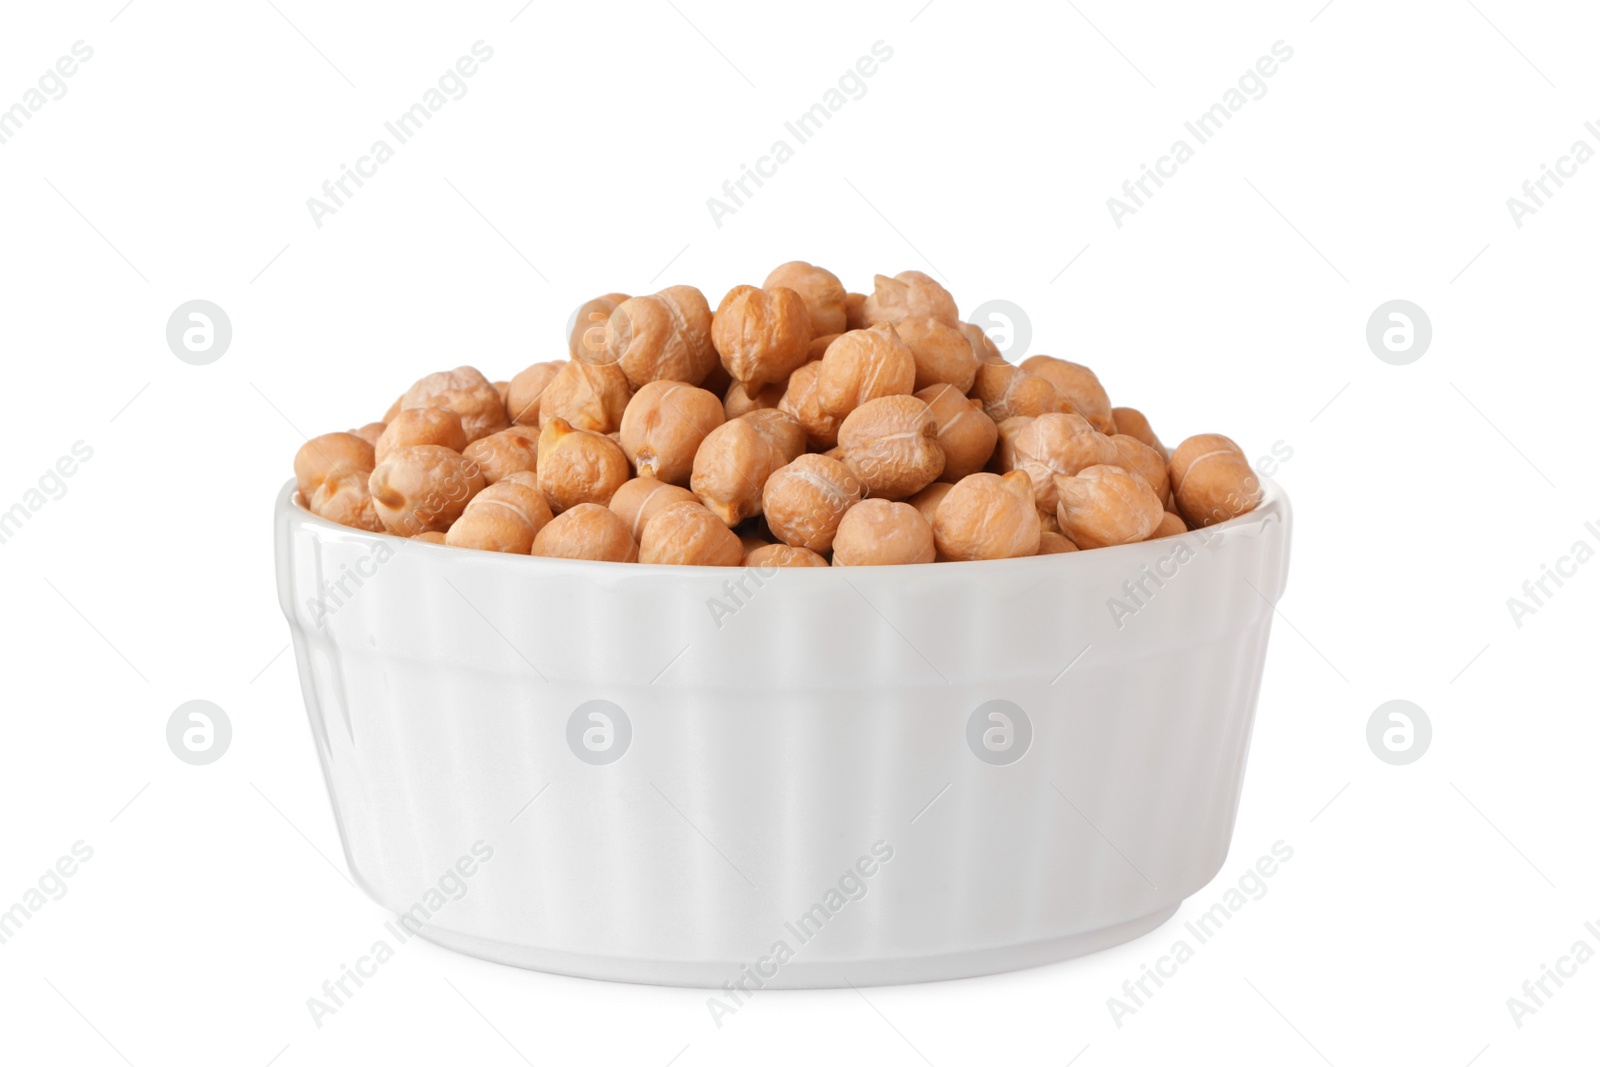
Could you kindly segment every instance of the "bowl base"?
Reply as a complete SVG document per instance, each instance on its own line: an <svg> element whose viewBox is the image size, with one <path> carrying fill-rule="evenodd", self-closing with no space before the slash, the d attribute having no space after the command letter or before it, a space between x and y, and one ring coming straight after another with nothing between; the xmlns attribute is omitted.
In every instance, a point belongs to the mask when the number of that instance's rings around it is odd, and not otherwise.
<svg viewBox="0 0 1600 1067"><path fill-rule="evenodd" d="M1051 964L1123 944L1155 930L1176 913L1178 904L1119 924L1067 936L1004 946L926 956L842 961L789 961L760 987L764 989L804 989L907 984L975 977ZM722 990L726 982L739 977L750 961L647 960L563 952L493 940L426 925L418 933L424 938L447 949L494 962L564 976L631 983Z"/></svg>

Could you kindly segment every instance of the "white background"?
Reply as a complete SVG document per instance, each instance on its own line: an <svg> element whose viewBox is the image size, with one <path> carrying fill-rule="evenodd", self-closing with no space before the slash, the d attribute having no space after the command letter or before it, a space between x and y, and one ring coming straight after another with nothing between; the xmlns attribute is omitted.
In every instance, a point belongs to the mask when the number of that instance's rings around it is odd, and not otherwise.
<svg viewBox="0 0 1600 1067"><path fill-rule="evenodd" d="M57 899L0 949L0 1059L95 1064L446 1062L1135 1064L1210 1058L1281 1064L1577 1062L1594 1058L1600 960L1586 966L1518 1029L1505 1002L1600 920L1594 659L1600 563L1589 564L1517 628L1505 603L1600 521L1590 428L1597 380L1593 317L1600 162L1588 165L1518 229L1505 202L1600 119L1595 15L1583 5L1459 1L1205 4L857 3L369 4L100 0L74 5L7 5L0 34L0 106L10 106L80 39L95 55L0 151L5 388L0 510L15 504L80 439L94 455L0 552L7 700L0 764L0 909L14 903L78 840L95 850ZM633 987L523 973L415 942L320 1030L304 1002L376 936L388 915L348 884L273 586L269 507L302 437L374 420L420 374L471 362L496 379L561 353L566 315L587 296L691 282L716 299L791 257L827 265L858 291L877 273L915 268L944 277L964 311L1001 296L1028 310L1038 351L1091 364L1119 403L1142 407L1169 445L1196 431L1228 432L1253 456L1292 447L1277 477L1297 506L1295 561L1271 650L1233 850L1220 876L1160 932L1091 957L1023 973L929 986L763 995L718 1030L699 991ZM1105 1004L1278 839L1295 849L1269 888L1121 1028ZM495 54L427 127L319 230L305 205L480 38ZM812 142L719 228L704 203L881 39L894 54ZM1294 57L1147 205L1117 228L1105 203L1281 39ZM1433 746L1418 763L1392 768L1366 748L1367 716L1391 698L1415 700L1432 717ZM216 301L233 320L232 347L212 366L180 363L163 337L171 310L195 297ZM1381 363L1363 338L1372 309L1395 297L1416 301L1433 320L1433 346L1410 366ZM194 697L225 707L236 736L217 764L191 768L166 749L167 716Z"/></svg>

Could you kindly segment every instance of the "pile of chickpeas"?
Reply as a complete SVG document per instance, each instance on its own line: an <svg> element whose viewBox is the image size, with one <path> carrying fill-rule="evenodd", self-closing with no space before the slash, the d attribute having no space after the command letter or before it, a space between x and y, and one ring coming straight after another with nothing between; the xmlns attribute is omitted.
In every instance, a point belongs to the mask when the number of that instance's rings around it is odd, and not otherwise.
<svg viewBox="0 0 1600 1067"><path fill-rule="evenodd" d="M583 305L569 334L569 359L531 364L509 381L492 382L471 366L431 374L412 385L377 423L308 440L293 463L302 503L318 516L350 527L464 548L598 561L721 566L855 566L980 560L1070 552L1171 536L1233 518L1258 506L1262 488L1239 445L1219 434L1201 434L1168 451L1139 410L1113 406L1095 373L1082 365L1041 354L1011 365L979 327L960 321L955 300L937 281L918 271L876 277L872 294L851 293L826 269L796 261L777 267L760 287L738 285L713 310L699 289L676 285L644 297L610 293Z"/></svg>

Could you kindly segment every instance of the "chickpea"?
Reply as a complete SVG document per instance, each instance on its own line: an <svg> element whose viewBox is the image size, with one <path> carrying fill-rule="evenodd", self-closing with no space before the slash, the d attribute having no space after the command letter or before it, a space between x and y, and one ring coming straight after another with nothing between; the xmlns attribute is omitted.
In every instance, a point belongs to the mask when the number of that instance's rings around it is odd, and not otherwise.
<svg viewBox="0 0 1600 1067"><path fill-rule="evenodd" d="M351 470L333 473L322 480L314 489L307 504L309 510L315 515L338 524L371 532L383 532L384 528L379 518L368 488L369 473Z"/></svg>
<svg viewBox="0 0 1600 1067"><path fill-rule="evenodd" d="M537 536L552 519L551 511L534 475L524 471L515 473L487 487L470 500L462 513L445 534L445 543L452 546L517 554L530 554Z"/></svg>
<svg viewBox="0 0 1600 1067"><path fill-rule="evenodd" d="M762 512L772 533L787 545L801 547L820 553L830 550L842 516L863 497L863 486L844 464L817 454L804 454L772 473L765 483L762 496Z"/></svg>
<svg viewBox="0 0 1600 1067"><path fill-rule="evenodd" d="M1191 528L1207 527L1253 510L1262 501L1263 491L1260 481L1239 446L1229 438L1219 434L1201 434L1186 439L1173 451L1170 464L1170 475L1178 513Z"/></svg>
<svg viewBox="0 0 1600 1067"><path fill-rule="evenodd" d="M1169 511L1164 511L1160 521L1156 528L1147 539L1151 540L1180 535L1188 531L1188 527L1181 517Z"/></svg>
<svg viewBox="0 0 1600 1067"><path fill-rule="evenodd" d="M374 447L363 438L353 433L329 433L307 440L297 452L293 462L298 491L308 504L314 491L325 479L340 473L369 474L375 465Z"/></svg>
<svg viewBox="0 0 1600 1067"><path fill-rule="evenodd" d="M371 422L351 431L350 432L375 446L378 439L387 425L385 422Z"/></svg>
<svg viewBox="0 0 1600 1067"><path fill-rule="evenodd" d="M715 395L726 397L734 382L718 358L713 363L705 378L699 383L699 387L703 388Z"/></svg>
<svg viewBox="0 0 1600 1067"><path fill-rule="evenodd" d="M839 440L845 464L873 495L893 499L911 496L939 477L945 465L945 456L937 440L937 422L928 404L914 396L896 395L871 400L852 411L841 424Z"/></svg>
<svg viewBox="0 0 1600 1067"><path fill-rule="evenodd" d="M982 402L985 411L997 424L1016 415L1033 416L1067 411L1066 402L1050 382L1007 363L979 363L971 395Z"/></svg>
<svg viewBox="0 0 1600 1067"><path fill-rule="evenodd" d="M713 316L703 294L692 286L672 286L653 295L630 298L617 306L606 323L604 352L599 360L619 367L635 390L653 380L672 379L699 386L719 358L711 338Z"/></svg>
<svg viewBox="0 0 1600 1067"><path fill-rule="evenodd" d="M980 402L967 398L952 384L934 384L913 394L927 405L935 420L937 441L945 457L944 467L939 479L952 484L969 474L982 470L994 453L999 435L996 425L983 410Z"/></svg>
<svg viewBox="0 0 1600 1067"><path fill-rule="evenodd" d="M622 448L604 435L576 429L559 417L547 417L539 438L537 453L538 482L554 513L559 513L583 503L607 504L617 489L629 479L631 472Z"/></svg>
<svg viewBox="0 0 1600 1067"><path fill-rule="evenodd" d="M776 409L756 409L741 416L747 421L783 455L785 462L791 462L806 451L807 437L803 427L792 415Z"/></svg>
<svg viewBox="0 0 1600 1067"><path fill-rule="evenodd" d="M711 566L738 566L744 557L743 548L738 537L719 516L698 503L677 503L661 509L646 523L640 544L639 559L641 563Z"/></svg>
<svg viewBox="0 0 1600 1067"><path fill-rule="evenodd" d="M1026 472L1031 479L1037 508L1054 514L1057 504L1057 496L1053 480L1058 475L1075 475L1088 466L1120 463L1120 452L1112 439L1094 430L1087 420L1077 414L1049 413L1036 418L1019 432L1013 444L1012 459L1014 468Z"/></svg>
<svg viewBox="0 0 1600 1067"><path fill-rule="evenodd" d="M469 443L505 428L508 424L505 406L498 391L480 372L464 365L453 370L430 374L416 382L401 398L401 409L433 406L449 408L458 415Z"/></svg>
<svg viewBox="0 0 1600 1067"><path fill-rule="evenodd" d="M723 365L733 379L750 389L787 380L791 373L807 360L813 334L807 311L800 294L789 288L759 289L749 286L737 286L726 295L716 311L712 326L712 339Z"/></svg>
<svg viewBox="0 0 1600 1067"><path fill-rule="evenodd" d="M1069 406L1066 410L1075 411L1085 417L1096 430L1108 436L1117 432L1109 399L1097 376L1086 366L1044 355L1036 355L1024 360L1021 365L1023 370L1049 381Z"/></svg>
<svg viewBox="0 0 1600 1067"><path fill-rule="evenodd" d="M763 487L773 472L787 463L789 459L756 426L748 415L724 423L707 435L695 457L689 487L707 508L730 527L760 512Z"/></svg>
<svg viewBox="0 0 1600 1067"><path fill-rule="evenodd" d="M576 428L604 434L617 430L632 394L626 374L618 366L571 361L561 365L538 399L539 420L542 428L552 417L561 419Z"/></svg>
<svg viewBox="0 0 1600 1067"><path fill-rule="evenodd" d="M1153 431L1147 418L1137 409L1122 407L1112 408L1112 415L1116 433L1130 436L1154 449L1166 458L1170 458L1168 451Z"/></svg>
<svg viewBox="0 0 1600 1067"><path fill-rule="evenodd" d="M381 462L397 449L417 445L438 445L461 453L467 447L468 439L458 414L450 408L429 406L403 409L387 425L375 444L374 453L377 462Z"/></svg>
<svg viewBox="0 0 1600 1067"><path fill-rule="evenodd" d="M807 548L780 544L763 546L747 552L742 562L745 567L776 567L780 568L801 567L829 567L829 562L825 557Z"/></svg>
<svg viewBox="0 0 1600 1067"><path fill-rule="evenodd" d="M1055 481L1058 495L1057 518L1063 533L1083 550L1146 540L1160 523L1163 512L1161 501L1143 478L1115 465L1092 465L1074 475L1057 475Z"/></svg>
<svg viewBox="0 0 1600 1067"><path fill-rule="evenodd" d="M809 448L824 450L834 447L842 417L830 415L823 411L818 399L817 386L822 364L818 361L805 364L796 370L790 377L778 409L796 419L805 431Z"/></svg>
<svg viewBox="0 0 1600 1067"><path fill-rule="evenodd" d="M986 468L991 473L1003 474L1015 469L1015 441L1023 429L1033 421L1032 416L1013 416L997 423L997 445Z"/></svg>
<svg viewBox="0 0 1600 1067"><path fill-rule="evenodd" d="M816 399L823 413L840 419L867 401L890 395L909 394L915 381L916 366L911 351L900 338L892 325L883 324L843 334L829 346L820 364L816 386Z"/></svg>
<svg viewBox="0 0 1600 1067"><path fill-rule="evenodd" d="M464 449L463 456L479 466L487 484L494 485L514 473L535 471L537 462L537 438L530 436L523 427L513 427L473 442Z"/></svg>
<svg viewBox="0 0 1600 1067"><path fill-rule="evenodd" d="M739 537L742 550L746 556L757 549L773 545L775 542L767 537L757 530L750 529L751 523L747 521L734 531Z"/></svg>
<svg viewBox="0 0 1600 1067"><path fill-rule="evenodd" d="M895 331L911 350L916 368L913 390L920 391L936 384L946 383L953 385L963 394L971 390L977 371L979 360L971 343L959 330L933 318L916 316L903 319L894 324Z"/></svg>
<svg viewBox="0 0 1600 1067"><path fill-rule="evenodd" d="M792 261L783 264L773 270L762 284L764 289L787 288L795 291L804 303L813 332L821 334L840 334L847 329L846 312L846 292L840 280L829 271L802 261Z"/></svg>
<svg viewBox="0 0 1600 1067"><path fill-rule="evenodd" d="M406 536L428 531L445 531L460 516L468 501L486 486L482 473L459 453L439 445L415 445L397 449L376 465L369 478L369 490L379 518L388 533Z"/></svg>
<svg viewBox="0 0 1600 1067"><path fill-rule="evenodd" d="M505 380L491 382L501 400L502 407L504 407L509 397L510 382Z"/></svg>
<svg viewBox="0 0 1600 1067"><path fill-rule="evenodd" d="M647 522L656 512L671 504L684 502L698 503L698 498L687 488L641 477L626 481L613 495L608 505L623 521L631 537L638 541Z"/></svg>
<svg viewBox="0 0 1600 1067"><path fill-rule="evenodd" d="M954 487L954 482L938 481L931 484L910 498L908 501L932 526L939 504Z"/></svg>
<svg viewBox="0 0 1600 1067"><path fill-rule="evenodd" d="M933 530L919 512L908 503L869 498L850 508L840 521L833 545L833 566L899 565L935 562L936 556Z"/></svg>
<svg viewBox="0 0 1600 1067"><path fill-rule="evenodd" d="M413 535L409 539L438 545L442 545L446 544L446 534L436 531L426 531Z"/></svg>
<svg viewBox="0 0 1600 1067"><path fill-rule="evenodd" d="M733 382L726 391L723 402L725 419L735 418L754 410L777 408L785 394L788 378L782 382L766 384L751 394L742 383Z"/></svg>
<svg viewBox="0 0 1600 1067"><path fill-rule="evenodd" d="M609 293L585 302L575 314L568 338L569 357L573 360L594 363L608 362L605 356L605 326L615 309L630 298L627 294Z"/></svg>
<svg viewBox="0 0 1600 1067"><path fill-rule="evenodd" d="M621 447L640 477L654 478L679 485L688 485L696 453L707 434L725 421L723 406L715 395L700 388L675 381L663 379L644 384L631 399L621 419Z"/></svg>
<svg viewBox="0 0 1600 1067"><path fill-rule="evenodd" d="M531 552L535 556L623 563L633 563L639 561L639 548L622 519L606 507L593 503L581 503L553 518L539 533L532 543Z"/></svg>
<svg viewBox="0 0 1600 1067"><path fill-rule="evenodd" d="M543 393L566 363L559 361L534 363L514 376L510 384L506 405L507 411L512 423L516 425L538 426L541 400Z"/></svg>
<svg viewBox="0 0 1600 1067"><path fill-rule="evenodd" d="M972 474L958 482L937 506L933 527L939 554L953 560L999 559L1035 555L1039 551L1041 528L1031 481L1024 472L1013 471L1003 475L984 473Z"/></svg>
<svg viewBox="0 0 1600 1067"><path fill-rule="evenodd" d="M1158 499L1165 501L1170 493L1170 481L1168 463L1160 451L1129 435L1116 434L1109 438L1115 447L1119 458L1109 461L1142 477L1152 488Z"/></svg>
<svg viewBox="0 0 1600 1067"><path fill-rule="evenodd" d="M1059 554L1079 551L1078 546L1061 533L1045 530L1041 532L1038 555Z"/></svg>
<svg viewBox="0 0 1600 1067"><path fill-rule="evenodd" d="M865 303L868 297L864 294L847 292L845 302L846 322L844 332L866 328L870 325L865 316Z"/></svg>
<svg viewBox="0 0 1600 1067"><path fill-rule="evenodd" d="M863 301L863 315L868 324L895 323L909 317L928 317L936 319L953 328L959 326L960 316L953 297L934 279L920 271L904 271L891 278L880 275L875 276L875 291Z"/></svg>
<svg viewBox="0 0 1600 1067"><path fill-rule="evenodd" d="M981 363L1000 364L1006 361L993 340L984 329L975 324L963 322L957 327L967 340L977 361Z"/></svg>
<svg viewBox="0 0 1600 1067"><path fill-rule="evenodd" d="M822 360L828 346L841 335L839 332L814 336L807 350L807 363Z"/></svg>

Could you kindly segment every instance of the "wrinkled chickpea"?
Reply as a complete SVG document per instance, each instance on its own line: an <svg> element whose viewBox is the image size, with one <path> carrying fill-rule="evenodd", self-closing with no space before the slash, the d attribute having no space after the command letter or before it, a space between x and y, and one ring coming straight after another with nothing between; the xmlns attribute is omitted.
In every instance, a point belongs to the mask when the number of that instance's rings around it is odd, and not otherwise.
<svg viewBox="0 0 1600 1067"><path fill-rule="evenodd" d="M935 384L913 394L927 405L935 420L937 441L946 458L939 480L953 483L970 474L983 470L994 453L999 436L997 425L983 410L980 403L965 396L951 384Z"/></svg>
<svg viewBox="0 0 1600 1067"><path fill-rule="evenodd" d="M801 547L820 553L830 550L840 522L846 512L863 497L862 485L844 463L816 454L805 454L775 471L765 482L762 498L762 513L772 533L787 545Z"/></svg>
<svg viewBox="0 0 1600 1067"><path fill-rule="evenodd" d="M537 463L537 438L529 434L525 427L512 427L476 441L465 447L463 457L478 465L488 485L494 485L515 473L535 471Z"/></svg>
<svg viewBox="0 0 1600 1067"><path fill-rule="evenodd" d="M907 500L932 526L938 506L954 487L954 482L938 481L931 484Z"/></svg>
<svg viewBox="0 0 1600 1067"><path fill-rule="evenodd" d="M753 393L749 392L742 383L734 382L729 386L724 397L723 404L725 419L735 418L754 410L777 408L786 392L788 378L782 382L770 383L761 387Z"/></svg>
<svg viewBox="0 0 1600 1067"><path fill-rule="evenodd" d="M606 507L592 503L581 503L553 518L532 542L531 553L536 556L624 563L638 562L639 548L622 519Z"/></svg>
<svg viewBox="0 0 1600 1067"><path fill-rule="evenodd" d="M817 387L821 369L821 361L807 363L797 369L789 379L783 396L777 408L796 419L805 430L808 446L818 451L835 447L842 416L831 416L822 409L818 396Z"/></svg>
<svg viewBox="0 0 1600 1067"><path fill-rule="evenodd" d="M960 323L959 313L954 299L945 288L928 275L915 270L902 272L890 278L882 275L875 276L875 291L865 299L862 310L865 321L870 324L895 323L910 317L931 317L955 329Z"/></svg>
<svg viewBox="0 0 1600 1067"><path fill-rule="evenodd" d="M381 462L396 449L418 445L438 445L461 453L467 447L468 438L458 414L450 408L429 406L403 409L387 425L375 444L374 451L376 461Z"/></svg>
<svg viewBox="0 0 1600 1067"><path fill-rule="evenodd" d="M780 568L801 567L826 567L830 565L825 557L810 549L783 544L761 546L747 552L742 562L743 567L776 567Z"/></svg>
<svg viewBox="0 0 1600 1067"><path fill-rule="evenodd" d="M331 474L315 487L307 503L309 510L315 515L338 524L371 532L383 532L384 528L378 515L368 487L369 474L357 471L343 471Z"/></svg>
<svg viewBox="0 0 1600 1067"><path fill-rule="evenodd" d="M1167 460L1158 450L1129 435L1117 434L1109 438L1115 447L1119 458L1109 461L1141 476L1151 487L1159 500L1167 501L1170 490L1170 480Z"/></svg>
<svg viewBox="0 0 1600 1067"><path fill-rule="evenodd" d="M1002 475L983 473L972 474L958 482L938 505L933 526L938 552L945 558L959 561L1007 558L1036 555L1039 550L1041 527L1030 479L1020 470Z"/></svg>
<svg viewBox="0 0 1600 1067"><path fill-rule="evenodd" d="M843 462L874 496L895 499L911 496L939 477L945 465L945 456L937 440L937 422L928 404L914 396L898 395L882 397L865 403L850 413L840 426L839 439Z"/></svg>
<svg viewBox="0 0 1600 1067"><path fill-rule="evenodd" d="M814 336L807 350L807 363L820 361L825 354L828 346L842 334L840 333L832 333Z"/></svg>
<svg viewBox="0 0 1600 1067"><path fill-rule="evenodd" d="M1035 418L1019 432L1013 444L1012 461L1014 469L1027 473L1032 483L1036 503L1039 510L1054 514L1056 508L1057 496L1053 480L1057 475L1075 475L1086 467L1098 464L1115 464L1120 462L1120 452L1112 439L1096 431L1087 420L1077 414L1049 413Z"/></svg>
<svg viewBox="0 0 1600 1067"><path fill-rule="evenodd" d="M1170 458L1168 451L1154 432L1147 418L1138 409L1122 407L1112 408L1113 422L1117 433L1131 436L1161 453L1164 458Z"/></svg>
<svg viewBox="0 0 1600 1067"><path fill-rule="evenodd" d="M293 463L297 489L308 503L316 488L329 477L344 473L369 474L376 464L374 447L363 438L353 433L329 433L307 440L296 453Z"/></svg>
<svg viewBox="0 0 1600 1067"><path fill-rule="evenodd" d="M851 507L840 522L833 544L833 566L897 565L931 563L936 559L933 530L919 512L908 503L869 498Z"/></svg>
<svg viewBox="0 0 1600 1067"><path fill-rule="evenodd" d="M870 325L865 316L865 304L868 297L864 294L847 292L845 302L846 323L844 332L866 328Z"/></svg>
<svg viewBox="0 0 1600 1067"><path fill-rule="evenodd" d="M671 504L684 502L699 503L698 498L687 488L662 482L651 478L634 478L623 484L613 495L608 505L623 521L631 537L637 542L642 536L643 528L654 513Z"/></svg>
<svg viewBox="0 0 1600 1067"><path fill-rule="evenodd" d="M997 424L1015 416L1036 416L1067 411L1066 402L1050 382L1008 363L979 363L971 395L982 402L985 411Z"/></svg>
<svg viewBox="0 0 1600 1067"><path fill-rule="evenodd" d="M952 384L963 393L970 391L976 374L979 361L971 344L961 331L936 319L913 315L894 324L897 333L911 351L916 368L914 390L919 391L936 384Z"/></svg>
<svg viewBox="0 0 1600 1067"><path fill-rule="evenodd" d="M787 288L795 291L804 303L813 332L819 334L838 334L847 330L846 303L846 291L838 278L827 270L802 261L791 261L773 269L761 286L766 289Z"/></svg>
<svg viewBox="0 0 1600 1067"><path fill-rule="evenodd" d="M469 500L485 487L482 473L459 453L439 445L416 445L397 449L376 465L369 478L369 490L378 516L386 530L393 534L408 536L431 530L443 532L460 516Z"/></svg>
<svg viewBox="0 0 1600 1067"><path fill-rule="evenodd" d="M383 422L371 422L351 431L350 432L375 446L378 439L381 435L387 424Z"/></svg>
<svg viewBox="0 0 1600 1067"><path fill-rule="evenodd" d="M841 419L861 404L885 396L911 393L915 382L916 366L911 352L891 325L883 324L843 334L830 344L820 363L816 385L816 399L822 413Z"/></svg>
<svg viewBox="0 0 1600 1067"><path fill-rule="evenodd" d="M1046 355L1036 355L1023 360L1020 369L1050 382L1068 406L1062 410L1074 411L1086 418L1096 430L1108 436L1117 432L1109 399L1097 377L1088 367Z"/></svg>
<svg viewBox="0 0 1600 1067"><path fill-rule="evenodd" d="M729 527L761 512L762 488L773 472L787 463L789 458L751 421L753 413L724 423L708 434L695 456L689 487L705 506Z"/></svg>
<svg viewBox="0 0 1600 1067"><path fill-rule="evenodd" d="M1058 497L1057 518L1063 533L1082 549L1096 548L1145 541L1159 525L1164 511L1161 502L1143 478L1116 465L1093 465L1072 476L1058 475L1055 479Z"/></svg>
<svg viewBox="0 0 1600 1067"><path fill-rule="evenodd" d="M809 345L813 335L808 313L799 293L787 288L761 289L750 286L737 286L726 294L713 317L712 340L723 365L733 380L751 389L787 380L794 370L807 361Z"/></svg>
<svg viewBox="0 0 1600 1067"><path fill-rule="evenodd" d="M663 379L644 384L630 401L621 419L621 446L638 475L680 485L687 485L693 469L695 455L707 435L725 421L723 405L713 393L681 382Z"/></svg>
<svg viewBox="0 0 1600 1067"><path fill-rule="evenodd" d="M1220 434L1202 434L1188 438L1173 450L1170 466L1170 475L1178 512L1191 528L1207 527L1253 510L1264 498L1261 482L1240 447L1230 439Z"/></svg>
<svg viewBox="0 0 1600 1067"><path fill-rule="evenodd" d="M650 296L634 297L619 304L608 319L605 331L605 349L600 361L618 366L634 389L654 380L671 379L699 386L719 359L711 338L713 314L702 292L692 286L672 286Z"/></svg>
<svg viewBox="0 0 1600 1067"><path fill-rule="evenodd" d="M537 536L552 519L551 511L534 475L525 471L514 473L487 487L470 500L462 513L445 534L445 543L452 546L517 554L529 554Z"/></svg>
<svg viewBox="0 0 1600 1067"><path fill-rule="evenodd" d="M539 438L537 452L537 471L539 484L553 512L559 513L583 503L607 504L617 489L629 479L631 473L626 455L618 444L604 435L577 429L559 417L547 417Z"/></svg>
<svg viewBox="0 0 1600 1067"><path fill-rule="evenodd" d="M785 462L791 462L806 451L807 440L805 430L795 418L787 413L776 409L756 409L741 416L748 422L783 455Z"/></svg>
<svg viewBox="0 0 1600 1067"><path fill-rule="evenodd" d="M1164 511L1160 521L1155 529L1147 539L1152 540L1175 536L1188 532L1188 528L1182 518L1169 511Z"/></svg>
<svg viewBox="0 0 1600 1067"><path fill-rule="evenodd" d="M552 418L559 418L576 428L605 434L617 430L632 394L626 374L618 366L571 361L561 365L537 400L541 428Z"/></svg>
<svg viewBox="0 0 1600 1067"><path fill-rule="evenodd" d="M993 340L983 328L973 323L961 322L957 328L967 340L976 360L981 363L999 364L1005 362L1004 357Z"/></svg>
<svg viewBox="0 0 1600 1067"><path fill-rule="evenodd" d="M505 406L494 386L475 368L464 366L453 370L430 374L414 383L400 399L401 409L432 406L449 408L458 415L469 443L505 428L508 424Z"/></svg>
<svg viewBox="0 0 1600 1067"><path fill-rule="evenodd" d="M559 360L532 364L514 376L510 384L506 405L508 415L514 425L539 426L541 397L565 363Z"/></svg>
<svg viewBox="0 0 1600 1067"><path fill-rule="evenodd" d="M662 509L652 516L646 524L640 544L639 561L643 563L709 566L738 566L744 554L740 539L719 516L698 503L677 503Z"/></svg>
<svg viewBox="0 0 1600 1067"><path fill-rule="evenodd" d="M1014 416L997 422L997 445L986 468L990 473L1003 474L1015 469L1015 441L1020 434L1033 420L1033 416Z"/></svg>
<svg viewBox="0 0 1600 1067"><path fill-rule="evenodd" d="M569 357L574 360L592 363L608 362L605 356L605 325L617 307L631 298L625 293L608 293L585 302L575 314L568 338Z"/></svg>
<svg viewBox="0 0 1600 1067"><path fill-rule="evenodd" d="M1060 554L1079 551L1078 546L1061 533L1048 530L1041 530L1038 555Z"/></svg>

